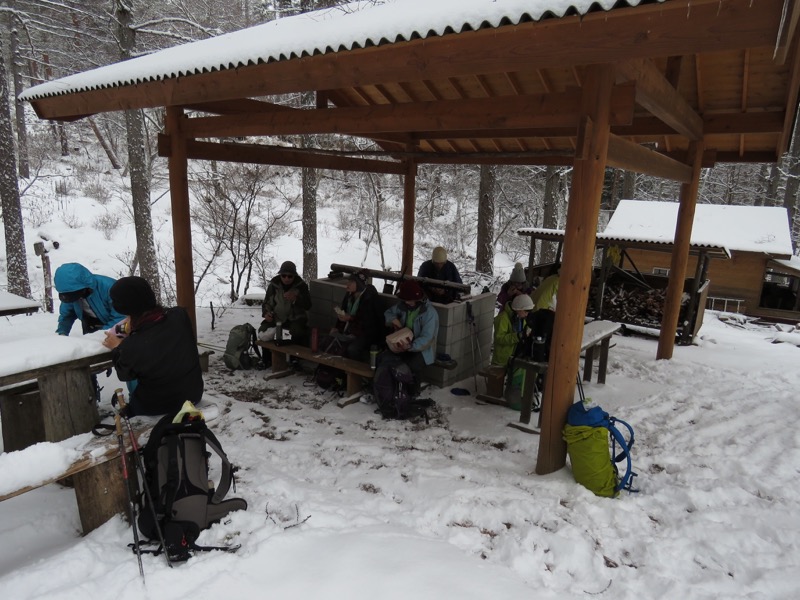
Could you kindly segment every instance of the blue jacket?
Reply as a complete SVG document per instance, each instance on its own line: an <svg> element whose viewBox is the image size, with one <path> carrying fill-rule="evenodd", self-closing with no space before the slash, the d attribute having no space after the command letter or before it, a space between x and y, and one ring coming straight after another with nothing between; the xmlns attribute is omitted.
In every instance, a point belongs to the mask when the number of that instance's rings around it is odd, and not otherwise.
<svg viewBox="0 0 800 600"><path fill-rule="evenodd" d="M433 364L435 359L436 338L439 327L438 313L428 300L424 299L419 306L420 310L411 327L414 336L409 352L421 352L424 360L427 365ZM409 311L414 310L401 300L384 312L384 321L388 326L396 317L404 326Z"/></svg>
<svg viewBox="0 0 800 600"><path fill-rule="evenodd" d="M113 309L109 291L116 280L106 276L93 274L83 265L76 263L67 263L57 268L54 277L54 283L56 290L60 293L72 292L86 288L92 289L92 293L85 299L101 323L104 329L108 329L126 317ZM75 320L81 320L84 334L88 333L80 301L69 303L61 302L59 310L58 326L56 332L61 335L69 335Z"/></svg>

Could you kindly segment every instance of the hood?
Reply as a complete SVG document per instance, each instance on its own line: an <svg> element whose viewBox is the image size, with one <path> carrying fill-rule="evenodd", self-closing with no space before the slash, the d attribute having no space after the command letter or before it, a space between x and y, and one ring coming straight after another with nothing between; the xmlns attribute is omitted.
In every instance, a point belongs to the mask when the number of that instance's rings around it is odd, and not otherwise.
<svg viewBox="0 0 800 600"><path fill-rule="evenodd" d="M86 288L92 288L93 278L92 274L87 268L80 264L76 263L66 263L57 268L54 277L54 283L56 290L60 293L65 293L72 292Z"/></svg>

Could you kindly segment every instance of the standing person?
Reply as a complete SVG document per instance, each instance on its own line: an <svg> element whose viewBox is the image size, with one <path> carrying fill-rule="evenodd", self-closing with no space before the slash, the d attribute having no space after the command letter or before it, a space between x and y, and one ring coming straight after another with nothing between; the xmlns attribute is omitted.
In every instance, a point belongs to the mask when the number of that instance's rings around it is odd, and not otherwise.
<svg viewBox="0 0 800 600"><path fill-rule="evenodd" d="M337 321L332 333L337 332L344 334L349 334L352 338L345 348L345 356L352 359L367 362L369 358L370 346L377 346L381 344L385 336L383 313L380 308L378 292L373 285L367 283L366 273L360 271L349 276L347 280L346 293L337 311Z"/></svg>
<svg viewBox="0 0 800 600"><path fill-rule="evenodd" d="M424 294L422 287L414 280L405 280L400 284L397 295L400 301L384 312L384 323L394 331L406 328L410 329L413 337L396 347L390 349L393 354L385 351L379 358L379 363L388 360L399 360L409 367L414 378L415 396L418 392L421 384L421 373L424 367L434 363L436 341L439 325L438 313Z"/></svg>
<svg viewBox="0 0 800 600"><path fill-rule="evenodd" d="M418 271L418 277L433 279L460 284L463 283L457 268L453 262L449 261L446 250L442 246L438 246L433 250L431 259L422 263ZM457 291L429 284L424 284L423 288L429 299L435 302L445 304L453 302L459 298L459 294Z"/></svg>
<svg viewBox="0 0 800 600"><path fill-rule="evenodd" d="M532 291L532 287L527 282L524 270L522 263L516 263L508 281L504 283L497 296L497 307L502 310L508 302L512 301L516 297L521 294L525 294L530 295Z"/></svg>
<svg viewBox="0 0 800 600"><path fill-rule="evenodd" d="M131 393L127 411L129 416L146 415L177 414L186 400L198 405L202 397L204 387L197 346L193 328L187 312L182 306L166 309L158 304L152 289L146 280L140 277L125 277L118 280L109 290L115 310L128 316L128 335L122 339L112 331L107 332L103 344L112 350L112 359L118 378L122 381L138 380Z"/></svg>
<svg viewBox="0 0 800 600"><path fill-rule="evenodd" d="M543 338L545 347L545 360L549 360L550 348L555 317L559 284L559 266L555 265L549 276L544 279L531 296L534 306L530 320L533 336Z"/></svg>
<svg viewBox="0 0 800 600"><path fill-rule="evenodd" d="M302 345L308 345L310 334L307 311L311 308L312 303L309 288L297 272L296 265L291 261L286 261L282 263L278 274L270 280L266 293L262 308L263 321L259 329L261 339L266 340L274 338L274 329L280 322L283 329L289 331L293 342Z"/></svg>
<svg viewBox="0 0 800 600"><path fill-rule="evenodd" d="M54 284L61 302L56 333L60 335L68 336L76 319L80 321L83 335L102 329L110 329L125 317L113 308L109 290L116 281L108 276L92 274L85 266L78 263L66 263L57 268L54 275Z"/></svg>

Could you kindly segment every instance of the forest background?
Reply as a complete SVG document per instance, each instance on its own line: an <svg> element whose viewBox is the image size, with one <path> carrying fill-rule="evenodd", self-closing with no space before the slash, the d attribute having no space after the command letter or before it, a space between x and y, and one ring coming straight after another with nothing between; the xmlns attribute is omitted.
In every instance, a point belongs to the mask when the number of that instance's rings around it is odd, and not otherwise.
<svg viewBox="0 0 800 600"><path fill-rule="evenodd" d="M139 110L99 115L68 123L41 122L26 104L14 100L24 89L42 82L180 44L319 9L353 11L367 5L400 0L366 0L356 4L330 0L59 0L3 0L0 4L0 96L8 100L0 103L0 194L6 253L0 257L0 274L7 273L7 291L32 298L24 226L37 228L53 214L52 206L73 195L87 196L110 209L94 218L94 227L109 239L121 224L134 223L136 251L120 251L120 275L138 273L152 282L166 305L175 303L172 248L159 247L153 234L152 205L169 193L164 160L157 159L156 136L164 127L162 110ZM190 162L196 295L218 302L234 301L254 286L264 287L282 259L274 255L273 241L293 231L302 240L302 274L307 280L328 273L317 252L318 208L332 208L341 242L362 244L364 259L377 247L381 270L398 270L397 254L384 246L385 233L402 222L403 183L399 176L208 162ZM529 241L515 233L519 227L563 228L572 169L563 167L420 165L417 178L415 261L428 259L433 245L444 245L464 277L472 285L497 289L514 262L529 260ZM774 164L722 164L702 172L699 203L784 206L789 210L793 244L800 233L795 219L800 183L800 144L796 125L789 152ZM612 213L620 199L677 201L680 189L677 183L607 168L602 203L604 214ZM329 136L269 139L266 143L365 151L373 149L368 141ZM296 107L314 106L314 97L306 94L282 96L268 100ZM537 263L555 259L549 243L535 252ZM120 211L110 199L122 199L126 210ZM101 161L93 150L101 148Z"/></svg>

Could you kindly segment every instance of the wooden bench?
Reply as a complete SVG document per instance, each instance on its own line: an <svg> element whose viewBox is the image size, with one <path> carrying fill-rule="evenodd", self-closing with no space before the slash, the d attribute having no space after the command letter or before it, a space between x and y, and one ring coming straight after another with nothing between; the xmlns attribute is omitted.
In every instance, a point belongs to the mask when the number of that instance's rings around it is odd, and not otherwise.
<svg viewBox="0 0 800 600"><path fill-rule="evenodd" d="M346 392L347 396L338 402L338 406L343 407L357 401L363 392L363 378L370 379L374 377L375 372L368 364L341 356L333 355L318 351L314 352L309 348L303 346L291 344L287 345L279 345L272 341L258 341L257 345L270 351L272 358L272 372L267 379L287 376L294 372L289 367L287 357L292 356L319 364L323 364L346 372Z"/></svg>
<svg viewBox="0 0 800 600"><path fill-rule="evenodd" d="M621 324L609 321L597 320L585 324L583 334L581 350L584 354L584 363L583 380L589 382L591 381L592 372L595 355L595 351L599 346L599 351L598 374L597 383L604 384L605 382L609 348L611 336L621 329Z"/></svg>
<svg viewBox="0 0 800 600"><path fill-rule="evenodd" d="M129 505L122 475L117 434L113 433L108 436L94 436L90 434L84 434L51 444L64 453L79 453L64 470L41 477L34 473L29 481L24 482L15 489L8 489L0 483L0 502L20 495L48 484L70 478L76 498L83 533L87 534L121 512L127 515ZM127 428L123 424L126 455L132 496L137 493L136 470ZM31 460L30 455L40 451L36 446L3 454L4 460L12 462L18 458L25 465ZM140 423L134 418L132 425L140 447L144 445L143 436L148 435L155 422L150 420Z"/></svg>

